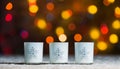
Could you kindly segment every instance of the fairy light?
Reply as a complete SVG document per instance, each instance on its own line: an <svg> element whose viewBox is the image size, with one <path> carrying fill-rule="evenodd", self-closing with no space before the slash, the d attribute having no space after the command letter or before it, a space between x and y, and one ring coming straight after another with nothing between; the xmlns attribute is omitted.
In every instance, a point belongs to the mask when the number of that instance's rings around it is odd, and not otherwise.
<svg viewBox="0 0 120 69"><path fill-rule="evenodd" d="M59 34L59 39L61 42L65 42L67 40L67 36L65 34L61 34L60 36Z"/></svg>
<svg viewBox="0 0 120 69"><path fill-rule="evenodd" d="M64 31L63 27L57 27L56 29L56 33L58 36L62 34L64 34Z"/></svg>
<svg viewBox="0 0 120 69"><path fill-rule="evenodd" d="M52 42L54 42L54 38L51 36L47 36L46 40L46 44L47 42L48 44Z"/></svg>
<svg viewBox="0 0 120 69"><path fill-rule="evenodd" d="M65 20L70 18L72 15L72 11L70 10L66 10L62 11L61 15L64 20L65 18Z"/></svg>
<svg viewBox="0 0 120 69"><path fill-rule="evenodd" d="M92 14L96 14L97 12L97 7L95 5L92 5L88 6L88 13Z"/></svg>
<svg viewBox="0 0 120 69"><path fill-rule="evenodd" d="M9 22L12 21L13 16L11 15L13 14L7 14L5 17L5 21Z"/></svg>
<svg viewBox="0 0 120 69"><path fill-rule="evenodd" d="M51 2L49 2L49 4L48 2L46 6L47 10L52 11L54 8L54 4Z"/></svg>
<svg viewBox="0 0 120 69"><path fill-rule="evenodd" d="M111 34L109 38L109 41L113 44L117 43L118 41L119 40L117 35L115 34Z"/></svg>
<svg viewBox="0 0 120 69"><path fill-rule="evenodd" d="M108 29L107 25L106 24L102 24L101 29L100 29L102 34L107 34L109 30Z"/></svg>
<svg viewBox="0 0 120 69"><path fill-rule="evenodd" d="M100 34L99 30L97 29L92 29L90 32L90 37L95 40L99 38Z"/></svg>
<svg viewBox="0 0 120 69"><path fill-rule="evenodd" d="M45 20L41 19L40 18L37 22L37 24L38 28L43 29L45 29L47 25Z"/></svg>
<svg viewBox="0 0 120 69"><path fill-rule="evenodd" d="M74 36L74 40L78 42L82 40L82 35L80 34L75 34Z"/></svg>
<svg viewBox="0 0 120 69"><path fill-rule="evenodd" d="M118 18L120 18L120 8L118 7L116 7L115 10L115 16Z"/></svg>
<svg viewBox="0 0 120 69"><path fill-rule="evenodd" d="M112 27L115 29L120 29L120 21L119 20L115 20L114 22L113 20Z"/></svg>
<svg viewBox="0 0 120 69"><path fill-rule="evenodd" d="M33 5L29 7L29 11L32 13L37 13L38 9L39 9L37 5Z"/></svg>
<svg viewBox="0 0 120 69"><path fill-rule="evenodd" d="M102 51L105 51L108 47L106 42L102 41L101 41L97 43L97 48Z"/></svg>
<svg viewBox="0 0 120 69"><path fill-rule="evenodd" d="M11 10L13 8L13 4L10 2L6 5L5 9L7 10Z"/></svg>

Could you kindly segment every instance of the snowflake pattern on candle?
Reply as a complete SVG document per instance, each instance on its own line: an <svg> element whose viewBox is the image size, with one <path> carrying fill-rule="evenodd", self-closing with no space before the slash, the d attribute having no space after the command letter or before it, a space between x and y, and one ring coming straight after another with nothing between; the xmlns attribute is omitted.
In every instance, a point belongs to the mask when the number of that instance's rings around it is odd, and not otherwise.
<svg viewBox="0 0 120 69"><path fill-rule="evenodd" d="M79 55L81 60L85 58L86 58L90 57L88 56L89 52L87 51L85 47L81 47L81 49L79 49L79 54L81 55Z"/></svg>
<svg viewBox="0 0 120 69"><path fill-rule="evenodd" d="M28 53L30 56L37 57L39 53L38 54L39 50L34 48L35 47L31 47L28 49Z"/></svg>
<svg viewBox="0 0 120 69"><path fill-rule="evenodd" d="M63 51L61 51L58 47L54 52L54 59L57 60L58 60L58 59L63 57Z"/></svg>

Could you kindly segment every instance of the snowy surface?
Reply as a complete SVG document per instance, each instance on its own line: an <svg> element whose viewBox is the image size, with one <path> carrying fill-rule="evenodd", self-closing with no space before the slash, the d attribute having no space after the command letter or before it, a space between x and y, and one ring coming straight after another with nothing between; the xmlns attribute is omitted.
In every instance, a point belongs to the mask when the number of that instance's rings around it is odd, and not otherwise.
<svg viewBox="0 0 120 69"><path fill-rule="evenodd" d="M120 56L116 55L118 56L114 55L113 57L113 55L105 56L101 55L103 56L95 56L94 59L94 63L92 64L75 64L74 62L74 58L73 56L69 56L69 62L64 64L50 64L49 62L49 58L48 56L44 56L43 63L37 64L25 64L24 61L24 57L22 56L0 56L0 69L120 69Z"/></svg>

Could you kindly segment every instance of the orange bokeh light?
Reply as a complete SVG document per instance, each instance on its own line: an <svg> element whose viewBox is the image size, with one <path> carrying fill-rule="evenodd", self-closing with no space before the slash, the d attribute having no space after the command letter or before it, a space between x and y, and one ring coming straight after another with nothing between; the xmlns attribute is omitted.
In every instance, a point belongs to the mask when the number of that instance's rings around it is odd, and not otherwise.
<svg viewBox="0 0 120 69"><path fill-rule="evenodd" d="M74 36L74 40L77 41L77 42L82 40L82 35L80 34L75 34Z"/></svg>
<svg viewBox="0 0 120 69"><path fill-rule="evenodd" d="M5 9L7 10L11 10L13 8L13 4L10 2L6 5Z"/></svg>
<svg viewBox="0 0 120 69"><path fill-rule="evenodd" d="M47 10L52 11L54 8L54 4L51 2L49 2L49 4L48 2L46 6Z"/></svg>
<svg viewBox="0 0 120 69"><path fill-rule="evenodd" d="M54 38L51 36L47 36L46 40L46 44L47 42L48 44L52 42L54 42Z"/></svg>

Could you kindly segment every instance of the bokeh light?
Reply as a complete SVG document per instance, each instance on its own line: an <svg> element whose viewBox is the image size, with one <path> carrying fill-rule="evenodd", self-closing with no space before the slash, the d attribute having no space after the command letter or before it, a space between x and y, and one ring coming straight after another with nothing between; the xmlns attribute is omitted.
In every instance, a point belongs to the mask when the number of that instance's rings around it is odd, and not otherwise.
<svg viewBox="0 0 120 69"><path fill-rule="evenodd" d="M103 41L99 41L97 44L97 48L102 51L105 51L108 47L107 43Z"/></svg>
<svg viewBox="0 0 120 69"><path fill-rule="evenodd" d="M48 13L46 16L46 18L48 21L52 21L54 19L54 15L52 13Z"/></svg>
<svg viewBox="0 0 120 69"><path fill-rule="evenodd" d="M74 36L74 40L78 42L82 40L82 35L80 34L75 34Z"/></svg>
<svg viewBox="0 0 120 69"><path fill-rule="evenodd" d="M99 38L100 34L99 30L95 28L96 29L92 29L90 32L90 37L95 40Z"/></svg>
<svg viewBox="0 0 120 69"><path fill-rule="evenodd" d="M116 7L115 10L115 14L116 18L120 18L120 8L118 7Z"/></svg>
<svg viewBox="0 0 120 69"><path fill-rule="evenodd" d="M120 21L119 20L115 20L114 22L113 20L112 27L115 29L120 29Z"/></svg>
<svg viewBox="0 0 120 69"><path fill-rule="evenodd" d="M29 8L30 13L37 13L39 8L38 7L37 5L31 5Z"/></svg>
<svg viewBox="0 0 120 69"><path fill-rule="evenodd" d="M36 0L28 0L29 3L36 3Z"/></svg>
<svg viewBox="0 0 120 69"><path fill-rule="evenodd" d="M48 2L46 6L47 10L52 11L54 8L54 3L50 2L49 3Z"/></svg>
<svg viewBox="0 0 120 69"><path fill-rule="evenodd" d="M64 42L67 40L67 36L65 34L61 34L60 36L59 34L59 41Z"/></svg>
<svg viewBox="0 0 120 69"><path fill-rule="evenodd" d="M54 38L51 36L47 36L46 40L46 44L47 42L48 44L52 42L54 42Z"/></svg>
<svg viewBox="0 0 120 69"><path fill-rule="evenodd" d="M106 24L102 24L101 26L101 30L100 28L102 34L107 34L109 30Z"/></svg>
<svg viewBox="0 0 120 69"><path fill-rule="evenodd" d="M64 20L65 18L65 20L70 18L72 16L72 12L69 8L69 10L66 10L62 11L61 15Z"/></svg>
<svg viewBox="0 0 120 69"><path fill-rule="evenodd" d="M6 5L5 9L7 10L11 10L13 8L13 4L10 2Z"/></svg>
<svg viewBox="0 0 120 69"><path fill-rule="evenodd" d="M26 39L30 36L29 35L28 31L24 30L22 32L21 30L20 36L23 38L21 39Z"/></svg>
<svg viewBox="0 0 120 69"><path fill-rule="evenodd" d="M98 10L96 6L95 5L92 5L88 6L88 13L92 14L96 14Z"/></svg>
<svg viewBox="0 0 120 69"><path fill-rule="evenodd" d="M38 19L37 24L38 28L43 29L45 29L47 25L45 20L41 19Z"/></svg>
<svg viewBox="0 0 120 69"><path fill-rule="evenodd" d="M70 23L68 26L68 28L70 31L74 31L76 29L76 25L74 23Z"/></svg>
<svg viewBox="0 0 120 69"><path fill-rule="evenodd" d="M64 31L63 27L57 27L56 29L56 33L58 36L62 34L64 34Z"/></svg>
<svg viewBox="0 0 120 69"><path fill-rule="evenodd" d="M114 3L116 1L114 0L108 0L109 3Z"/></svg>
<svg viewBox="0 0 120 69"><path fill-rule="evenodd" d="M12 21L13 16L11 15L13 14L7 14L5 17L5 21L9 22Z"/></svg>
<svg viewBox="0 0 120 69"><path fill-rule="evenodd" d="M115 34L111 34L109 38L109 41L113 44L117 43L119 39L117 35Z"/></svg>
<svg viewBox="0 0 120 69"><path fill-rule="evenodd" d="M73 2L73 7L74 11L79 12L81 11L81 4L80 6L79 2L75 2L74 4Z"/></svg>

